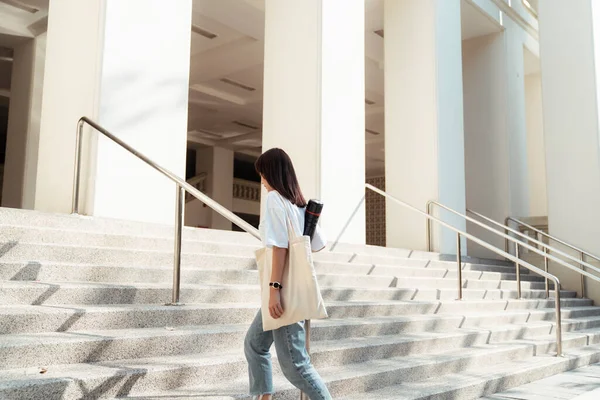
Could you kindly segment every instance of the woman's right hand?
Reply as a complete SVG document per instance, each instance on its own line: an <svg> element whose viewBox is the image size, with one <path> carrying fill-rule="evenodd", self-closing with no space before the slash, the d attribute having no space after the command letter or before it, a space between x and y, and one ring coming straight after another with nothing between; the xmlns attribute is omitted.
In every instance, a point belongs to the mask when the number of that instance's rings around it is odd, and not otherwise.
<svg viewBox="0 0 600 400"><path fill-rule="evenodd" d="M281 303L281 296L280 289L276 289L271 287L270 290L269 308L269 312L272 318L277 319L282 315L284 311L283 307Z"/></svg>

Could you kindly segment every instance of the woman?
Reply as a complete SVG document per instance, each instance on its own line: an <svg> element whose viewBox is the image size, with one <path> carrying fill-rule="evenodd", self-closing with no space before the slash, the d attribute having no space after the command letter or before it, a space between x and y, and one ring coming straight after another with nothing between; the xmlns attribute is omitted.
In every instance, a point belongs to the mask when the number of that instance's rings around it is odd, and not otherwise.
<svg viewBox="0 0 600 400"><path fill-rule="evenodd" d="M269 313L275 320L282 315L285 305L281 303L280 290L277 285L281 282L286 262L288 243L287 217L298 236L302 236L306 201L300 189L291 159L283 150L274 148L261 155L254 165L261 178L261 182L268 191L265 207L265 214L260 227L261 238L265 246L273 249L271 284L269 288L262 288L270 290ZM303 321L271 331L263 331L261 310L259 311L249 329L245 339L245 354L249 365L250 393L257 400L271 400L273 392L272 371L270 347L275 343L279 363L285 376L291 383L302 391L312 400L332 399L322 379L311 364L306 348L306 335ZM317 226L312 242L312 251L319 251L325 247L325 241Z"/></svg>

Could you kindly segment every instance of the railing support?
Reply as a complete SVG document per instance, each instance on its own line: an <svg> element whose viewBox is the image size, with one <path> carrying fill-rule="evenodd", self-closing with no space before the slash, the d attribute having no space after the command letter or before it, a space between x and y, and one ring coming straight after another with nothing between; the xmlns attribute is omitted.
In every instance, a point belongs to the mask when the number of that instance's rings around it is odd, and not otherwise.
<svg viewBox="0 0 600 400"><path fill-rule="evenodd" d="M176 201L175 214L174 253L173 276L172 301L170 305L180 305L180 289L181 267L182 230L183 226L183 215L185 196L185 190L178 184L176 184Z"/></svg>
<svg viewBox="0 0 600 400"><path fill-rule="evenodd" d="M581 278L581 298L585 298L586 296L585 277L582 273ZM580 252L581 268L582 271L585 272L585 264L584 266L585 261L585 257L583 252Z"/></svg>
<svg viewBox="0 0 600 400"><path fill-rule="evenodd" d="M461 243L461 237L460 233L457 233L457 265L458 271L457 269L458 283L458 299L456 300L462 300L463 296L462 279L462 264Z"/></svg>
<svg viewBox="0 0 600 400"><path fill-rule="evenodd" d="M517 289L517 299L521 299L521 286L520 267L520 263L518 260L520 259L519 248L519 244L515 242L515 256L517 260L515 262L516 275Z"/></svg>
<svg viewBox="0 0 600 400"><path fill-rule="evenodd" d="M557 351L557 356L562 356L562 331L561 308L561 303L560 282L556 279L554 280L555 290L555 299L556 321L556 329Z"/></svg>
<svg viewBox="0 0 600 400"><path fill-rule="evenodd" d="M538 242L538 249L541 246L541 250L543 250L544 254L544 270L547 274L549 269L548 258L549 249L547 246L543 246L542 247L539 243L542 243L543 239L540 234L536 232L535 234ZM549 280L546 276L544 280L545 282L545 290L546 298L549 298Z"/></svg>
<svg viewBox="0 0 600 400"><path fill-rule="evenodd" d="M79 214L80 181L81 171L82 147L82 140L84 121L83 119L79 120L77 125L76 140L75 165L74 172L74 179L72 201L72 214Z"/></svg>
<svg viewBox="0 0 600 400"><path fill-rule="evenodd" d="M432 252L432 239L431 235L432 231L431 226L431 221L428 217L426 220L426 230L427 248L428 252ZM427 203L426 208L427 215L431 215L432 202L431 201Z"/></svg>

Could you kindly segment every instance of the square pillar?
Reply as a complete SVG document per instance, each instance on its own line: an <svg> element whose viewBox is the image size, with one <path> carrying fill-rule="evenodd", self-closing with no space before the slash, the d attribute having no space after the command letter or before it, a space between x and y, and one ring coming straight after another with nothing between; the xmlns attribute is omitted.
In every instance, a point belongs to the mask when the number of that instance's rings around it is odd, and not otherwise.
<svg viewBox="0 0 600 400"><path fill-rule="evenodd" d="M330 241L365 244L365 109L364 34L365 4L361 1L333 0L266 0L265 57L263 115L263 151L276 146L284 149L292 158L303 192L307 198L319 198L326 204L320 221Z"/></svg>
<svg viewBox="0 0 600 400"><path fill-rule="evenodd" d="M465 191L461 30L461 0L430 0L408 1L386 0L384 4L385 54L385 151L386 188L388 193L424 211L429 200L436 200L460 212L465 211ZM426 250L426 221L424 217L388 200L386 214L387 246ZM434 249L443 253L454 254L456 250L456 234L446 229L441 230L438 225L434 225ZM438 213L444 220L460 229L465 230L464 220L442 213Z"/></svg>
<svg viewBox="0 0 600 400"><path fill-rule="evenodd" d="M539 5L541 79L542 87L543 118L547 181L548 213L550 234L596 255L600 254L600 193L600 113L599 109L600 53L600 4L594 0L579 0L570 2L541 1ZM550 271L557 274L565 288L580 291L580 276L561 267ZM600 286L593 283L594 287L588 287L587 295L600 302Z"/></svg>
<svg viewBox="0 0 600 400"><path fill-rule="evenodd" d="M533 188L530 184L529 168L532 161L528 146L528 132L525 103L524 48L525 31L509 18L504 19L505 29L501 32L466 40L463 44L463 69L465 132L465 148L467 207L501 223L508 216L529 216ZM504 239L474 224L468 224L469 232L501 249L504 249ZM496 258L497 254L474 244L470 244L470 256Z"/></svg>
<svg viewBox="0 0 600 400"><path fill-rule="evenodd" d="M185 177L185 158L187 134L187 115L192 1L188 0L174 2L166 0L93 0L87 1L65 0L50 3L47 55L35 203L36 209L57 212L70 212L75 148L75 129L78 119L84 115L90 117L140 152L181 177ZM85 137L85 170L81 210L97 216L173 224L176 186L150 167L106 138L88 130Z"/></svg>

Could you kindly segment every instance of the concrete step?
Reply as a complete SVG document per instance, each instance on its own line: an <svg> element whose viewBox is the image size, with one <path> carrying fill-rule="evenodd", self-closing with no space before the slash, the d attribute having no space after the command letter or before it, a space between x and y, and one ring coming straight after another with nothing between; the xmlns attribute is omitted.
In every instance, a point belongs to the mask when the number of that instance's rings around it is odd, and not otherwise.
<svg viewBox="0 0 600 400"><path fill-rule="evenodd" d="M15 304L50 305L73 304L89 305L98 304L165 304L170 302L172 290L170 285L151 283L137 283L124 285L109 283L67 282L10 281L0 282L0 304ZM321 286L321 292L325 301L380 301L403 300L446 300L455 299L457 294L455 289L425 289L342 287L331 287ZM189 303L223 302L236 303L259 302L260 292L258 285L204 285L182 284L181 289L181 301ZM463 299L485 299L492 300L517 298L517 292L509 289L463 289ZM521 297L535 299L545 298L545 290L523 290ZM561 295L565 298L574 298L577 292L563 291Z"/></svg>
<svg viewBox="0 0 600 400"><path fill-rule="evenodd" d="M155 357L193 352L199 354L206 352L230 349L233 342L238 345L243 343L248 324L232 325L190 326L116 330L98 330L7 335L2 336L0 343L0 369L22 368L36 364L47 365L107 361L128 358ZM413 331L390 333L384 336L380 333L375 336L364 336L358 321L332 320L315 325L311 349L314 362L329 366L373 359L440 351L458 347L466 347L486 343L504 342L530 338L526 343L536 346L536 354L554 351L552 337L548 338L547 333L552 331L554 324L547 322L534 322L516 325L494 326L487 328L450 328L443 331L429 332L415 330L408 319L401 328L409 328ZM576 320L566 320L563 324L564 334L564 348L589 345L600 341L600 317L579 325ZM576 330L577 326L584 326L586 330L569 333ZM370 329L377 328L377 321L372 321ZM380 328L389 329L383 323Z"/></svg>
<svg viewBox="0 0 600 400"><path fill-rule="evenodd" d="M137 266L167 266L173 264L173 251L165 252L150 250L133 250L117 248L99 247L83 247L76 245L41 244L31 243L9 243L4 244L1 251L3 262L14 262L21 263L26 260L35 265L45 261L84 264L122 265ZM182 253L182 266L209 266L213 268L224 267L246 269L255 268L254 254L250 251L244 256L240 256L211 253Z"/></svg>
<svg viewBox="0 0 600 400"><path fill-rule="evenodd" d="M225 324L251 324L259 305L247 304L213 303L211 304L191 304L177 307L158 305L133 304L129 305L66 305L50 306L12 305L0 306L0 318L3 322L0 326L0 334L78 331L98 328L111 329L153 328L171 326ZM313 322L317 324L328 323L336 318L343 318L350 321L354 318L359 318L362 325L361 335L373 335L377 333L370 330L373 325L369 323L376 315L383 319L378 329L400 329L400 326L426 326L428 330L434 331L445 328L476 327L500 324L512 324L539 321L552 321L555 317L554 309L544 307L553 306L552 302L542 303L535 300L526 300L492 301L472 301L460 302L397 302L382 304L359 302L328 302L327 307L331 319ZM585 306L589 301L577 299L563 299L562 318L592 318L600 315L600 307Z"/></svg>
<svg viewBox="0 0 600 400"><path fill-rule="evenodd" d="M121 235L172 239L174 235L173 225L165 225L143 222L76 215L49 213L27 210L0 208L0 220L3 226L13 226L27 228L36 228L41 227L46 229L61 230L75 230L83 234L92 233L111 235ZM241 243L252 245L257 244L257 239L244 232L223 231L217 230L185 227L183 233L183 239L188 240L211 240L216 242Z"/></svg>
<svg viewBox="0 0 600 400"><path fill-rule="evenodd" d="M60 243L68 243L69 239L76 241L71 244L81 244L75 235L79 234L92 235L88 240L91 244L96 240L112 242L114 247L133 246L141 243L143 249L156 242L151 241L160 239L173 241L173 226L131 221L73 215L45 213L35 211L0 208L0 242L20 239L23 242L36 241ZM206 241L215 243L242 244L256 247L258 240L246 233L186 227L183 232L184 243L191 241ZM347 253L351 256L357 252L377 256L387 256L439 260L445 257L435 253L361 245L339 243L335 245L336 252ZM166 250L170 249L169 244L161 244ZM503 263L492 260L489 263ZM143 244L143 240L148 240L148 244ZM115 236L108 239L104 236ZM7 228L7 234L2 234Z"/></svg>
<svg viewBox="0 0 600 400"><path fill-rule="evenodd" d="M170 267L173 263L173 251L137 250L103 247L82 247L78 245L68 245L6 242L0 250L3 263L11 265L13 270L21 265L21 269L12 275L7 276L8 280L25 273L34 274L45 264L66 264L141 267L147 268ZM219 247L228 246L211 243L203 243L198 245L208 252L186 252L182 253L182 269L188 268L255 269L256 265L253 253L248 245L244 248L231 246L232 252L219 251ZM387 257L385 266L416 267L452 270L455 264L443 261L430 261L393 258ZM503 266L493 266L465 263L463 269L469 271L508 273L514 273L514 268ZM321 260L340 264L346 255L335 253L324 253L316 257L317 263ZM354 262L365 268L365 262L371 266L378 265L378 259L370 256L357 256ZM527 270L522 269L522 275L527 276Z"/></svg>
<svg viewBox="0 0 600 400"><path fill-rule="evenodd" d="M147 266L113 265L34 261L30 262L0 262L0 280L78 281L101 282L155 282L169 282L172 278L172 266L168 265L151 267ZM376 266L365 264L348 264L316 261L315 267L318 274L323 275L327 274L367 276L385 276L397 278L443 278L450 281L457 279L457 271L440 268L407 267L391 266ZM257 282L256 267L247 261L242 261L237 268L234 264L240 259L234 259L232 263L234 268L228 267L214 268L207 266L199 268L186 265L182 266L182 281L193 283L240 283L244 284ZM462 275L463 281L483 280L487 281L516 280L516 274L465 270ZM521 278L525 286L525 282L542 282L542 286L536 285L537 290L543 288L543 278L530 274L523 274Z"/></svg>
<svg viewBox="0 0 600 400"><path fill-rule="evenodd" d="M82 247L78 245L49 244L6 242L0 250L3 263L9 267L2 275L7 279L14 279L20 276L36 276L45 264L58 265L133 267L154 268L170 268L173 263L173 251L137 250L103 247ZM211 243L198 243L205 252L183 252L182 257L182 268L235 269L247 270L257 268L251 246L240 247ZM444 269L447 274L458 275L454 263L443 261L428 261L386 257L386 264L377 264L380 257L364 256L359 255L353 261L362 270L377 268L383 272L405 272L394 267L406 267L437 270L432 274L440 274L439 270ZM463 271L493 272L514 275L514 268L505 266L494 266L464 263ZM317 266L323 262L336 263L338 269L352 269L353 265L342 264L346 254L334 253L323 253L315 257ZM522 268L522 277L528 276L528 271ZM336 268L329 263L328 268Z"/></svg>
<svg viewBox="0 0 600 400"><path fill-rule="evenodd" d="M375 390L365 394L341 397L345 400L353 400L364 399L366 395L372 398L387 400L405 400L428 399L436 400L449 399L463 400L474 399L513 387L521 385L559 373L600 361L600 346L589 346L571 352L568 357L535 357L514 362L507 362L500 364L491 363L482 368L470 368L465 372L438 376L422 381L389 386L379 390Z"/></svg>
<svg viewBox="0 0 600 400"><path fill-rule="evenodd" d="M91 392L98 397L120 396L157 390L167 390L190 385L200 385L198 395L240 395L247 391L246 363L241 348L198 355L194 354L94 363L44 366L47 372L40 375L39 368L17 369L0 371L0 398L13 399L26 394L28 399L49 398L89 398ZM529 345L484 345L405 357L388 357L384 359L369 359L341 365L323 366L315 359L315 364L328 384L335 398L352 393L358 389L362 391L396 383L418 380L426 376L441 376L445 374L464 370L466 366L475 367L531 357L535 349ZM281 374L275 362L274 364L279 398L290 398L298 393L281 379ZM171 394L167 394L162 398L173 398Z"/></svg>
<svg viewBox="0 0 600 400"><path fill-rule="evenodd" d="M2 263L0 267L0 276L11 281L75 281L117 283L125 282L132 283L165 283L171 281L173 272L172 267L124 267L118 266L108 267L88 265L62 264L49 263L41 264L20 264ZM337 264L319 264L316 267L320 284L324 286L370 287L437 288L441 289L456 288L458 283L456 274L443 277L430 277L435 270L418 268L402 268L402 274L392 275L383 275L384 272L395 272L396 267L383 267L387 270L372 268L368 271L362 268L338 268ZM254 270L193 268L185 267L182 271L182 282L189 284L258 284L258 271ZM509 289L516 290L516 282L498 279L502 274L491 275L484 278L483 274L473 273L474 280L463 276L463 287L473 289ZM525 290L541 290L545 288L543 282L524 279L521 286ZM535 276L523 276L535 280Z"/></svg>
<svg viewBox="0 0 600 400"><path fill-rule="evenodd" d="M445 260L408 258L370 255L359 253L339 253L325 250L315 255L315 260L325 262L335 262L349 264L365 264L378 267L393 266L415 267L445 269L457 271L457 264L456 260ZM468 271L483 271L515 274L515 269L514 265L503 263L497 264L484 259L477 263L462 261L461 268ZM521 268L521 272L524 276L530 272L525 268Z"/></svg>
<svg viewBox="0 0 600 400"><path fill-rule="evenodd" d="M586 364L600 358L600 347L590 347L578 351L567 359L546 356L542 357L532 357L534 350L528 346L505 344L475 346L470 348L408 357L397 357L341 366L319 368L319 372L324 379L333 397L351 400L370 398L402 400L407 399L415 400L434 399L439 400L456 399L463 400L477 398L478 394L492 391L498 386L506 387L577 366ZM247 394L247 377L239 380L213 383L193 383L193 385L167 390L146 390L139 392L134 387L129 396L119 397L129 399L197 398L208 399L251 399ZM298 391L277 374L274 380L278 399L290 400L298 398Z"/></svg>
<svg viewBox="0 0 600 400"><path fill-rule="evenodd" d="M541 399L582 400L596 400L600 398L600 364L593 365L569 371L513 388L506 391L479 398L482 400L504 400L511 399L518 400Z"/></svg>
<svg viewBox="0 0 600 400"><path fill-rule="evenodd" d="M55 332L91 330L101 327L105 329L162 328L190 325L235 324L250 324L258 309L258 305L218 303L205 304L190 304L176 307L160 305L133 304L129 305L39 305L10 305L0 306L0 334ZM423 329L434 331L464 327L482 327L500 324L513 324L540 321L553 321L556 315L552 304L530 300L488 301L472 301L460 302L397 302L382 304L359 302L328 302L329 319L313 321L313 325L336 326L336 318L341 318L349 325L357 324L357 336L375 335L379 332L399 332ZM562 319L591 319L600 316L600 307L585 306L589 301L577 299L563 299ZM337 329L337 333L344 336L344 330Z"/></svg>
<svg viewBox="0 0 600 400"><path fill-rule="evenodd" d="M0 242L7 243L14 242L26 244L38 244L109 248L136 250L151 250L167 252L172 252L174 248L174 237L146 236L137 236L122 234L109 234L101 232L87 232L83 233L77 229L57 229L41 227L9 226L0 225ZM240 242L235 241L235 236L231 236L232 241L212 241L210 236L194 239L182 240L182 250L186 252L207 253L219 253L235 255L246 255L261 247L261 243L256 239L251 242L244 241Z"/></svg>

